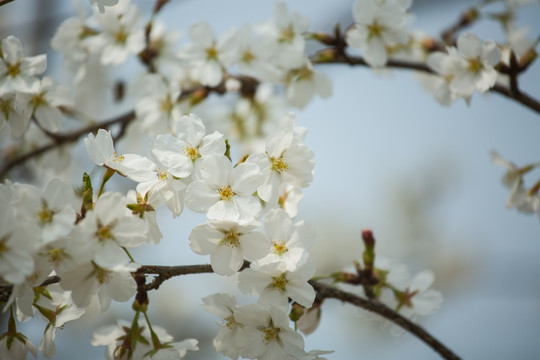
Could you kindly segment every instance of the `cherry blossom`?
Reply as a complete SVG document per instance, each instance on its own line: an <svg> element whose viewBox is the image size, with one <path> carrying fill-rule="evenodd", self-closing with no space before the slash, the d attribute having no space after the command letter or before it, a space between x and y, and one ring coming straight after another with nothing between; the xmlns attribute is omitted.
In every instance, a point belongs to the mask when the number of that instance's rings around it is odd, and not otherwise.
<svg viewBox="0 0 540 360"><path fill-rule="evenodd" d="M31 57L24 57L22 44L16 37L12 36L2 39L2 49L0 59L0 94L8 92L35 92L39 87L39 79L35 76L41 74L45 71L47 64L46 55L39 55Z"/></svg>
<svg viewBox="0 0 540 360"><path fill-rule="evenodd" d="M407 0L358 0L353 7L353 14L356 22L353 28L347 32L347 43L352 47L360 49L366 61L370 66L379 67L386 65L388 58L388 54L387 47L395 44L405 44L408 40L408 33L407 29L408 17L407 10L413 1Z"/></svg>
<svg viewBox="0 0 540 360"><path fill-rule="evenodd" d="M251 359L269 360L270 359L283 359L287 356L291 356L295 358L301 358L304 354L304 342L301 335L289 327L289 320L287 314L274 306L266 309L257 304L250 304L237 309L234 314L237 321L245 326L243 345L240 350L241 356Z"/></svg>
<svg viewBox="0 0 540 360"><path fill-rule="evenodd" d="M315 267L313 263L309 262L298 267L293 271L281 270L279 263L273 263L254 268L249 268L242 271L239 275L239 289L243 292L252 295L258 295L260 304L266 307L275 306L284 311L288 311L288 297L294 301L305 307L310 308L315 298L315 291L307 281L315 274Z"/></svg>
<svg viewBox="0 0 540 360"><path fill-rule="evenodd" d="M251 221L259 216L261 209L261 204L253 195L258 186L263 182L264 178L257 165L250 163L243 163L234 167L228 158L222 155L211 155L201 160L199 180L193 181L187 189L186 204L191 210L199 212L207 212L207 217L212 220L241 221Z"/></svg>
<svg viewBox="0 0 540 360"><path fill-rule="evenodd" d="M493 68L501 59L501 52L497 46L493 41L488 41L482 42L477 36L472 33L465 33L458 38L457 43L457 48L447 48L448 53L437 52L433 53L428 57L427 64L434 70L448 79L449 86L451 91L458 96L465 97L470 97L476 89L482 93L494 86L497 79L497 71Z"/></svg>
<svg viewBox="0 0 540 360"><path fill-rule="evenodd" d="M204 224L196 226L192 231L189 238L191 247L194 252L202 255L211 254L211 262L213 270L217 273L223 275L231 275L237 272L244 263L244 259L252 261L259 259L268 253L270 245L264 234L254 231L259 225L259 223L247 224L239 224L235 222L223 221L212 221Z"/></svg>
<svg viewBox="0 0 540 360"><path fill-rule="evenodd" d="M113 143L112 137L110 131L99 129L97 135L91 134L84 140L87 151L90 158L96 165L104 166L116 171L123 176L127 176L133 180L140 182L152 180L155 176L154 170L155 164L146 158L136 154L131 154L117 155Z"/></svg>

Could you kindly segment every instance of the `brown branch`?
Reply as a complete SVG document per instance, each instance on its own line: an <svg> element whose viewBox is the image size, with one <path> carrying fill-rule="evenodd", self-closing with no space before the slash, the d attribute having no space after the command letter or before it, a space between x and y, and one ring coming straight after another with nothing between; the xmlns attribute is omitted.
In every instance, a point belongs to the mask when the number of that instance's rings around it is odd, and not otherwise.
<svg viewBox="0 0 540 360"><path fill-rule="evenodd" d="M211 265L196 265L174 266L163 266L145 265L138 269L136 273L139 274L154 274L158 276L153 279L151 283L138 286L138 291L144 291L157 290L163 282L173 277L178 276L191 274L210 273L214 272ZM250 263L245 261L239 271L249 267Z"/></svg>
<svg viewBox="0 0 540 360"><path fill-rule="evenodd" d="M5 5L14 1L15 0L0 0L0 6L1 6Z"/></svg>
<svg viewBox="0 0 540 360"><path fill-rule="evenodd" d="M309 281L317 293L318 299L331 298L337 299L354 305L375 313L399 326L414 335L446 359L459 360L460 358L453 352L438 340L421 327L378 301L368 300L355 295L316 281Z"/></svg>
<svg viewBox="0 0 540 360"><path fill-rule="evenodd" d="M50 143L42 146L11 159L7 159L3 166L0 169L0 179L3 179L12 168L22 164L30 159L38 156L55 148L78 140L82 136L86 135L91 132L94 132L101 128L107 128L115 124L122 124L131 122L135 117L134 111L130 111L130 112L115 118L88 126L72 132L64 134L56 134L54 140Z"/></svg>
<svg viewBox="0 0 540 360"><path fill-rule="evenodd" d="M497 84L488 91L494 92L513 100L519 103L533 111L540 114L540 101L537 99L520 90L516 92L509 87L501 84ZM352 66L362 66L369 67L363 57L351 56L344 54L336 54L334 59L315 60L314 63L319 64L346 64ZM388 60L386 67L391 68L413 70L436 75L438 74L435 72L424 63L398 60Z"/></svg>
<svg viewBox="0 0 540 360"><path fill-rule="evenodd" d="M51 138L52 142L15 157L10 158L9 153L4 156L4 164L0 168L0 180L4 179L9 171L15 167L21 165L30 159L38 156L63 145L77 141L81 137L96 131L101 128L106 129L113 125L120 124L120 130L113 140L118 141L125 133L127 127L135 118L135 112L132 110L125 114L115 118L94 124L66 134L56 134L48 132L45 134ZM206 86L195 86L191 88L183 90L177 100L179 102L188 99L193 105L205 99L212 93L220 95L224 95L227 91L225 86L226 78L221 83L214 87ZM240 92L243 97L253 97L259 84L257 80L248 76L236 76L235 78L241 82L242 86Z"/></svg>
<svg viewBox="0 0 540 360"><path fill-rule="evenodd" d="M441 36L445 44L451 46L455 45L456 41L456 36L458 32L466 28L471 26L479 17L479 13L477 8L472 7L463 13L462 13L458 20L452 25L443 31Z"/></svg>
<svg viewBox="0 0 540 360"><path fill-rule="evenodd" d="M413 334L439 354L446 359L457 360L461 359L444 345L421 327L376 300L368 300L319 282L311 280L309 282L315 290L317 294L317 300L320 302L327 298L332 298L341 300L377 314L401 327L407 331ZM152 290L157 290L163 282L173 277L182 275L208 273L214 273L210 264L204 265L165 266L149 265L142 266L133 274L135 278L141 275L158 275L148 285L144 282L138 283L138 291L144 292ZM13 285L8 284L4 285L0 285L0 303L7 302L13 289ZM57 276L51 276L38 286L45 286L60 282L61 278ZM250 263L245 261L240 271L248 267Z"/></svg>

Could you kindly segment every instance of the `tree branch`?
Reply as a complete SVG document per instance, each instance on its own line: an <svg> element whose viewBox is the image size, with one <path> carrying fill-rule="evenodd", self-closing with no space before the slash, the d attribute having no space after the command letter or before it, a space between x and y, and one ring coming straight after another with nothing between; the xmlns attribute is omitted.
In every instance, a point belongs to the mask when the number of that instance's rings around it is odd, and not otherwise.
<svg viewBox="0 0 540 360"><path fill-rule="evenodd" d="M132 121L135 117L134 111L130 111L130 112L115 118L88 126L72 132L64 134L57 134L52 142L25 153L12 159L7 159L3 166L0 169L0 179L3 179L12 168L22 164L30 159L38 156L55 148L78 140L82 136L86 135L91 132L94 132L101 128L107 128L115 124L126 124Z"/></svg>
<svg viewBox="0 0 540 360"><path fill-rule="evenodd" d="M376 300L368 300L322 283L312 280L308 281L316 291L318 300L322 300L328 298L338 299L377 314L392 322L413 334L427 345L446 359L453 360L459 360L460 358L444 345L421 327ZM151 265L143 265L137 271L133 273L134 277L138 275L158 275L148 284L144 283L138 284L138 291L142 291L157 290L163 282L173 277L182 275L208 273L214 273L210 264L204 265L163 266ZM0 285L0 303L8 301L13 289L13 285L9 284ZM61 278L57 276L51 276L38 286L45 286L60 282ZM248 267L250 263L245 261L240 271Z"/></svg>
<svg viewBox="0 0 540 360"><path fill-rule="evenodd" d="M1 6L5 5L14 1L15 0L0 0L0 6Z"/></svg>
<svg viewBox="0 0 540 360"><path fill-rule="evenodd" d="M316 281L308 281L316 291L318 299L331 298L338 299L377 314L386 319L401 327L418 338L438 353L445 359L456 360L460 359L456 354L420 326L414 323L388 307L376 300L368 300L355 295Z"/></svg>
<svg viewBox="0 0 540 360"><path fill-rule="evenodd" d="M540 101L533 97L522 91L514 91L509 87L501 84L497 84L488 91L496 93L513 100L519 103L540 115ZM323 59L319 60L315 59L313 63L320 64L346 64L352 66L362 66L369 67L363 57L351 56L344 54L336 54L335 59ZM389 60L386 67L391 68L413 70L436 75L438 74L429 68L425 63L395 60Z"/></svg>

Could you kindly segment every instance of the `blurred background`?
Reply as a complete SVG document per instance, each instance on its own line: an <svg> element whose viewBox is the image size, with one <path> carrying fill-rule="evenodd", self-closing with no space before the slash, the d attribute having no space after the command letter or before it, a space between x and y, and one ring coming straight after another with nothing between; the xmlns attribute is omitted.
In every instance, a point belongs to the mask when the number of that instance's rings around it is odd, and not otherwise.
<svg viewBox="0 0 540 360"><path fill-rule="evenodd" d="M504 170L490 161L489 151L495 150L520 165L540 161L540 116L527 109L496 94L474 95L470 105L458 100L448 108L441 107L422 87L416 76L408 71L373 71L366 68L328 65L317 67L333 80L333 96L328 100L315 99L302 111L296 110L297 124L310 129L305 142L316 152L315 181L305 190L297 218L312 224L317 233L317 243L311 251L320 275L348 267L362 254L361 229L371 228L375 235L377 256L399 260L409 266L412 273L429 268L437 275L434 286L446 298L439 312L420 320L421 325L464 359L535 359L540 352L540 227L538 215L529 216L504 208L509 191L500 183ZM358 309L334 300L327 300L323 307L322 319L318 331L306 337L306 349L336 350L328 359L438 359L438 355L410 334L395 338L386 324ZM150 314L153 324L164 326L177 339L198 338L201 351L187 354L186 359L221 359L211 345L219 320L202 309L200 297L231 289L236 280L209 274L170 279L158 291L150 293ZM0 8L0 36L13 34L22 40L26 55L50 53L47 75L69 80L57 55L53 55L48 42L59 23L75 13L70 3L62 0L19 0ZM197 20L207 20L219 35L230 27L270 19L273 11L273 1L248 1L172 0L158 17L168 26L181 32L185 42L189 26ZM187 210L176 220L164 209L157 218L164 235L161 245L133 251L134 259L143 264L177 265L209 263L209 258L193 254L189 247L188 237L192 227L205 221L204 215ZM85 316L86 321L69 322L63 331L57 331L57 359L102 359L105 349L90 346L91 332L120 318L131 321L130 303L116 304L100 317L93 308ZM411 10L415 17L412 27L436 37L474 2L469 1L415 0ZM287 1L290 11L297 11L311 18L310 30L331 31L337 21L346 27L353 22L351 9L353 1L316 2L307 0ZM531 27L531 39L540 33L540 6L535 2L518 11L518 25ZM540 98L540 65L538 61L521 77L521 89ZM505 40L499 25L490 21L481 21L471 29L482 39ZM19 327L37 347L45 326L38 317ZM70 171L75 185L83 171L91 166L84 149L79 146L74 153L77 161ZM119 78L129 82L130 70L108 74L110 83ZM125 103L123 108L106 107L95 111L105 114L118 114L130 107ZM150 13L153 1L136 1L146 15ZM134 186L128 181L116 186L126 188ZM246 301L256 301L253 297L239 296ZM1 333L6 328L4 316Z"/></svg>

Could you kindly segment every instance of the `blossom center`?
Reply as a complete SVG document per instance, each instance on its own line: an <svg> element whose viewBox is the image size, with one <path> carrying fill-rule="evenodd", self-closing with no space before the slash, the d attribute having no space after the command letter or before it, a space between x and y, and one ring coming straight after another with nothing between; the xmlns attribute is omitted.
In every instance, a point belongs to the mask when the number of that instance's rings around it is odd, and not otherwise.
<svg viewBox="0 0 540 360"><path fill-rule="evenodd" d="M0 255L8 251L9 249L9 248L6 243L7 241L7 239L5 238L0 238Z"/></svg>
<svg viewBox="0 0 540 360"><path fill-rule="evenodd" d="M12 106L11 105L11 99L6 99L8 100L1 100L0 103L0 111L4 116L7 119L5 120L9 120L9 115L11 111Z"/></svg>
<svg viewBox="0 0 540 360"><path fill-rule="evenodd" d="M218 52L215 48L214 46L211 47L206 49L206 53L208 61L209 60L217 60L218 58Z"/></svg>
<svg viewBox="0 0 540 360"><path fill-rule="evenodd" d="M236 321L233 315L230 316L225 318L225 326L230 329L232 329L238 325L240 323L236 322Z"/></svg>
<svg viewBox="0 0 540 360"><path fill-rule="evenodd" d="M470 72L475 73L479 73L482 68L482 64L478 58L473 58L475 59L469 59L469 64L468 68Z"/></svg>
<svg viewBox="0 0 540 360"><path fill-rule="evenodd" d="M295 33L293 28L292 25L289 25L289 26L281 30L279 40L277 41L282 42L291 43L293 40L295 36Z"/></svg>
<svg viewBox="0 0 540 360"><path fill-rule="evenodd" d="M100 284L108 283L110 280L110 275L108 271L94 264L94 270L93 274L94 276Z"/></svg>
<svg viewBox="0 0 540 360"><path fill-rule="evenodd" d="M9 65L7 69L7 74L12 77L16 77L17 76L20 74L20 62L17 62L17 63Z"/></svg>
<svg viewBox="0 0 540 360"><path fill-rule="evenodd" d="M188 145L183 148L184 153L190 158L194 161L199 158L201 157L199 150L195 147L189 143L188 144Z"/></svg>
<svg viewBox="0 0 540 360"><path fill-rule="evenodd" d="M231 247L238 247L239 245L239 235L236 231L232 230L228 231L230 232L225 233L225 237L221 240L221 244Z"/></svg>
<svg viewBox="0 0 540 360"><path fill-rule="evenodd" d="M49 261L52 263L58 265L66 256L64 249L58 248L55 248L48 250L47 255L48 253Z"/></svg>
<svg viewBox="0 0 540 360"><path fill-rule="evenodd" d="M272 288L279 291L285 291L288 281L286 278L285 273L282 273L282 274L276 277L272 277L273 281L271 285Z"/></svg>
<svg viewBox="0 0 540 360"><path fill-rule="evenodd" d="M96 235L100 241L110 240L114 239L113 233L112 232L112 228L109 226L99 226L97 232L96 230Z"/></svg>
<svg viewBox="0 0 540 360"><path fill-rule="evenodd" d="M120 28L114 35L114 39L116 43L120 44L124 44L127 42L128 34L123 28Z"/></svg>
<svg viewBox="0 0 540 360"><path fill-rule="evenodd" d="M119 163L123 161L124 160L124 156L122 155L118 156L116 152L114 152L112 160L113 162L117 162Z"/></svg>
<svg viewBox="0 0 540 360"><path fill-rule="evenodd" d="M285 243L285 241L281 240L277 241L272 242L273 252L278 255L281 256L287 252L289 251Z"/></svg>
<svg viewBox="0 0 540 360"><path fill-rule="evenodd" d="M161 103L161 110L165 112L170 115L174 106L174 103L171 101L170 96L167 96Z"/></svg>
<svg viewBox="0 0 540 360"><path fill-rule="evenodd" d="M277 342L280 330L281 329L271 326L270 326L260 330L263 341L265 345L269 345L270 343Z"/></svg>
<svg viewBox="0 0 540 360"><path fill-rule="evenodd" d="M249 51L245 51L242 55L241 60L242 62L250 64L248 63L251 63L255 58L255 57L253 53Z"/></svg>
<svg viewBox="0 0 540 360"><path fill-rule="evenodd" d="M51 209L47 208L45 204L44 204L43 208L39 211L38 211L37 215L39 220L40 225L43 226L52 222L54 216L54 212Z"/></svg>
<svg viewBox="0 0 540 360"><path fill-rule="evenodd" d="M163 170L158 170L157 173L156 173L159 180L167 180L168 178L167 172Z"/></svg>
<svg viewBox="0 0 540 360"><path fill-rule="evenodd" d="M368 34L368 41L373 38L378 37L380 38L384 30L384 26L380 25L378 22L374 21L373 23L367 26Z"/></svg>
<svg viewBox="0 0 540 360"><path fill-rule="evenodd" d="M235 195L230 186L226 185L219 187L218 189L219 195L220 193L221 200L228 201Z"/></svg>
<svg viewBox="0 0 540 360"><path fill-rule="evenodd" d="M36 94L31 100L32 105L33 103L34 108L36 108L42 105L46 105L47 103L47 102L44 97L44 93L38 93L40 94Z"/></svg>
<svg viewBox="0 0 540 360"><path fill-rule="evenodd" d="M288 165L282 157L278 158L273 158L272 161L272 170L276 171L280 173L288 170Z"/></svg>

